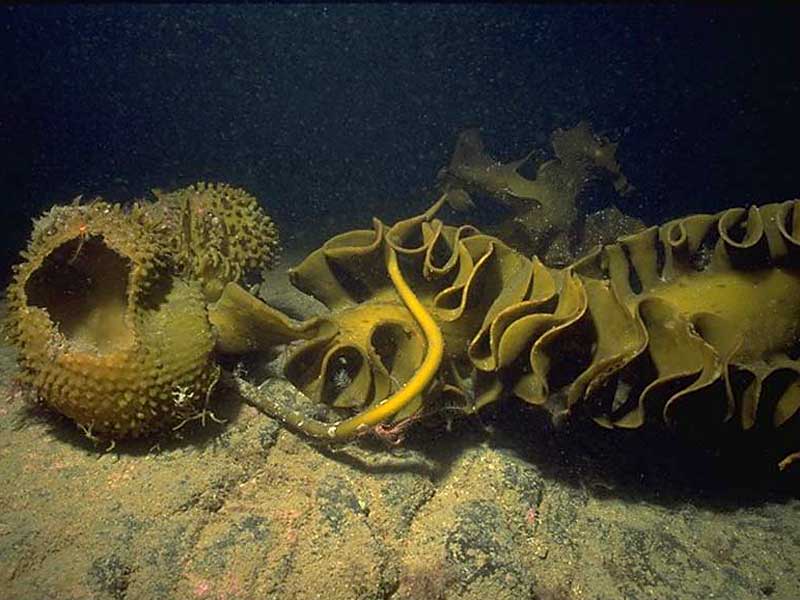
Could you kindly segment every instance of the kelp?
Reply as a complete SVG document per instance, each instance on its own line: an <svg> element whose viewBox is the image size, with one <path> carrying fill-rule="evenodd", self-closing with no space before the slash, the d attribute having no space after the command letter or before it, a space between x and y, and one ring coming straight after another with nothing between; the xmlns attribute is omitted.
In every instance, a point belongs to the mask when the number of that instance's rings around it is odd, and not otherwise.
<svg viewBox="0 0 800 600"><path fill-rule="evenodd" d="M441 366L416 399L385 417L393 425L446 408L469 413L510 393L551 413L555 419L590 418L604 427L632 429L650 425L666 426L700 435L729 430L781 434L798 431L800 402L800 200L684 217L601 246L565 268L550 268L470 226L452 227L435 217L444 195L430 211L388 227L375 219L372 230L357 230L334 237L290 272L293 284L328 305L327 326L291 351L284 374L313 401L329 406L342 418L381 406L417 375L432 343L404 302L387 269L387 256L395 254L405 283L441 332L443 346Z"/></svg>

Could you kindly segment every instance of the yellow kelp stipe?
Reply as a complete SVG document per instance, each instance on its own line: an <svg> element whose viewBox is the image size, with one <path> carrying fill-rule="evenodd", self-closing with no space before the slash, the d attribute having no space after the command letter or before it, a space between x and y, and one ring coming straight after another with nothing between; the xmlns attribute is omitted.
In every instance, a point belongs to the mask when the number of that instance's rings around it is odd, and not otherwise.
<svg viewBox="0 0 800 600"><path fill-rule="evenodd" d="M251 393L245 387L239 388L248 401L265 412L278 418L307 435L332 441L342 441L364 433L395 415L426 390L440 368L444 351L444 342L442 334L437 324L406 282L401 272L395 250L386 244L386 267L391 280L399 296L422 330L426 341L426 354L419 368L401 389L375 406L343 421L328 423L309 418L296 411L291 410L281 404L263 396Z"/></svg>
<svg viewBox="0 0 800 600"><path fill-rule="evenodd" d="M415 319L424 333L427 347L424 359L418 370L405 386L376 406L338 424L335 428L333 438L346 438L381 423L398 412L416 397L424 392L438 371L443 357L444 343L440 329L433 319L403 278L394 249L386 245L386 266L393 284L406 307Z"/></svg>

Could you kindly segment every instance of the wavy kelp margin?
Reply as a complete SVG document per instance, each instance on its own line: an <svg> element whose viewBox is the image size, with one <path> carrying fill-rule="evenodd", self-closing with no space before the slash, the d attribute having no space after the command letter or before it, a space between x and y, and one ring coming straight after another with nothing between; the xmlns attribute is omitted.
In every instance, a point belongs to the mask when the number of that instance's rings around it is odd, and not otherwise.
<svg viewBox="0 0 800 600"><path fill-rule="evenodd" d="M273 401L250 400L305 432L328 440L343 440L369 432L397 437L409 422L446 409L470 413L510 392L560 418L589 418L606 427L635 429L648 425L665 425L700 436L733 431L778 442L786 466L799 457L800 369L800 200L677 219L598 248L566 268L553 269L470 226L450 227L435 216L448 197L446 192L428 212L388 227L374 219L372 229L351 231L333 238L289 273L294 284L327 304L330 314L298 325L248 294L223 270L185 272L170 256L170 211L140 205L127 212L102 202L54 208L39 220L9 292L9 334L20 350L22 377L45 402L92 431L114 438L140 435L203 412L218 371L211 351L239 353L298 340L286 362L286 376L308 396L337 415L333 421L305 416ZM190 215L223 226L204 210ZM214 288L203 289L208 272Z"/></svg>
<svg viewBox="0 0 800 600"><path fill-rule="evenodd" d="M427 383L425 392L390 415L381 427L395 427L446 406L469 413L500 398L505 390L561 419L587 417L606 427L636 428L655 423L699 434L733 430L785 440L784 466L796 458L800 427L800 200L677 219L599 248L564 269L551 269L471 227L450 227L434 217L445 196L429 212L387 228L376 219L372 230L351 231L333 238L290 273L294 285L325 303L332 311L318 333L294 350L287 361L286 376L313 400L330 406L345 419L372 410L400 394L420 369L431 346L430 338L404 302L388 271L386 257L396 254L404 281L441 332L444 347L440 369ZM310 434L309 419L289 418L294 426ZM289 411L272 405L266 411L287 418ZM362 428L329 438L342 439L369 429Z"/></svg>

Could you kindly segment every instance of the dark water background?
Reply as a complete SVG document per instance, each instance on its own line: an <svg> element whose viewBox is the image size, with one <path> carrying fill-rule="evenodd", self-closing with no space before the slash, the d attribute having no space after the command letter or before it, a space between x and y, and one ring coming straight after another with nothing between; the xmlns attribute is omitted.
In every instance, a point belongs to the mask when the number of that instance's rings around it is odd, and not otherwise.
<svg viewBox="0 0 800 600"><path fill-rule="evenodd" d="M247 188L261 199L289 241L298 234L318 241L347 227L367 225L373 213L389 219L410 215L427 205L423 192L449 157L459 130L480 125L491 153L504 160L520 157L532 146L545 147L551 130L588 119L597 131L621 140L619 155L625 173L640 192L636 203L622 208L651 222L690 212L800 196L798 25L800 10L790 5L762 8L721 4L699 6L627 5L461 6L457 5L241 6L24 6L0 8L0 262L3 278L28 234L30 218L55 202L64 202L83 192L126 201L154 187L171 188L201 179L227 181Z"/></svg>

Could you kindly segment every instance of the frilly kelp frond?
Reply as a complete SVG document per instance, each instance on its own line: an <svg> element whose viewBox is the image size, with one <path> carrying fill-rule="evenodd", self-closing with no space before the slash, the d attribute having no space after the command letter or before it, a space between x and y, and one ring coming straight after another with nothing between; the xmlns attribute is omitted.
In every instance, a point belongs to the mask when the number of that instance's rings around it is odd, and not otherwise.
<svg viewBox="0 0 800 600"><path fill-rule="evenodd" d="M434 217L435 210L388 227L376 220L372 230L358 230L336 236L290 272L294 285L330 306L329 327L294 350L287 363L286 376L316 402L323 403L344 414L380 405L407 382L421 365L429 343L391 284L385 262L387 248L397 254L404 278L440 328L445 348L441 367L426 393L393 416L392 423L449 406L469 413L509 392L559 418L589 418L606 427L633 428L664 425L691 433L772 432L797 446L800 402L800 242L800 202L792 201L674 220L599 248L564 269L548 268L535 257L528 259L498 240L469 227L450 227Z"/></svg>

